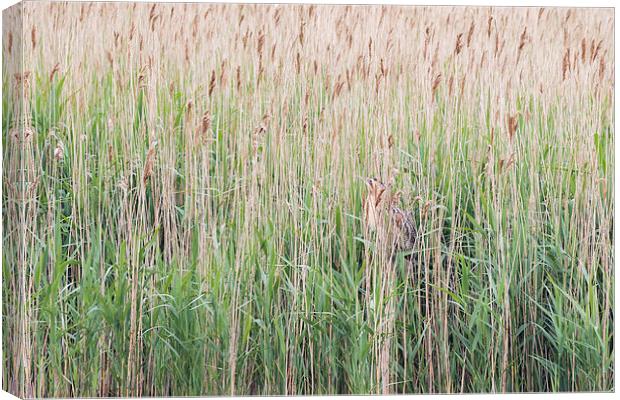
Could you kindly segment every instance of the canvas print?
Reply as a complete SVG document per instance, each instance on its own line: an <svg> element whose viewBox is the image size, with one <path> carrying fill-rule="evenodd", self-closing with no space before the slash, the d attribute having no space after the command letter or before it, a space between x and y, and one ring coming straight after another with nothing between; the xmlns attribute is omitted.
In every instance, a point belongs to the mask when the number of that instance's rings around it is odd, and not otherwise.
<svg viewBox="0 0 620 400"><path fill-rule="evenodd" d="M614 13L612 8L452 7L327 5L25 1L3 11L2 182L2 389L23 398L543 392L614 391Z"/></svg>

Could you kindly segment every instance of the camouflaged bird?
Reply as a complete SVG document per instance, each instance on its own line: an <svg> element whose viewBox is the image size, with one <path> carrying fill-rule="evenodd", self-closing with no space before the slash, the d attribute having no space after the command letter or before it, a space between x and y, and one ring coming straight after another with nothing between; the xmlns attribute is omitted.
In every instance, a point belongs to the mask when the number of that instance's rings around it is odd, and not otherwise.
<svg viewBox="0 0 620 400"><path fill-rule="evenodd" d="M391 194L386 186L378 180L370 177L366 182L368 193L364 202L364 220L367 230L376 232L377 239L385 243L393 243L394 250L399 251L407 251L412 250L416 240L416 232L414 220L412 214L397 207L399 198L398 194Z"/></svg>

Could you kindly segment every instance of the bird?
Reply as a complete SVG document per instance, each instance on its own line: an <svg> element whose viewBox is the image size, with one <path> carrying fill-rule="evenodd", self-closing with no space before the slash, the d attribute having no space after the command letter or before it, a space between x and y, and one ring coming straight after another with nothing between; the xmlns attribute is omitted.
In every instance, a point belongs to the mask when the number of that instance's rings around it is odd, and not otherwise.
<svg viewBox="0 0 620 400"><path fill-rule="evenodd" d="M389 250L405 252L412 250L415 244L417 232L414 220L412 213L397 207L400 197L398 193L392 194L388 187L376 178L367 178L365 182L368 190L364 203L364 220L367 231L376 233L377 240L390 245Z"/></svg>

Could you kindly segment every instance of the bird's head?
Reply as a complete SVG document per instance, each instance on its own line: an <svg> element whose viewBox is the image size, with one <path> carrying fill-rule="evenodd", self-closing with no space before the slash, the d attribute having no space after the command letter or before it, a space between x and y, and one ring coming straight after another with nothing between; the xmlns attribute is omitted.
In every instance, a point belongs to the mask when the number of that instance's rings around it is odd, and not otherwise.
<svg viewBox="0 0 620 400"><path fill-rule="evenodd" d="M367 178L365 182L368 190L367 200L375 207L378 207L383 199L385 191L388 190L386 186L376 178Z"/></svg>

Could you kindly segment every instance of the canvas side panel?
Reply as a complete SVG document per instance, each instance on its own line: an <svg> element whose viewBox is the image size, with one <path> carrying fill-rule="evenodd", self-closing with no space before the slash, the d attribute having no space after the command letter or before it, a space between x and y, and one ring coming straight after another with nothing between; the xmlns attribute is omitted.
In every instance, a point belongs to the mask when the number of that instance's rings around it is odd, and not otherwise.
<svg viewBox="0 0 620 400"><path fill-rule="evenodd" d="M31 365L31 333L29 319L31 304L28 292L30 278L26 264L25 233L25 181L24 134L28 125L24 93L28 77L24 70L24 3L20 3L3 11L3 55L2 144L3 148L2 155L3 185L2 183L3 231L2 273L3 277L3 336L3 389L19 397L33 397Z"/></svg>

